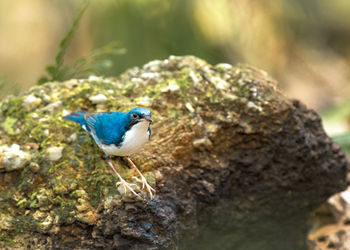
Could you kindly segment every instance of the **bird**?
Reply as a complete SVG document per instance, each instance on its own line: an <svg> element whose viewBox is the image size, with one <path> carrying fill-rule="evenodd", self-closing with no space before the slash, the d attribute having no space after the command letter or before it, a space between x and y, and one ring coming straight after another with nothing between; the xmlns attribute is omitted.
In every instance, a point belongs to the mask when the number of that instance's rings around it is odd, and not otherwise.
<svg viewBox="0 0 350 250"><path fill-rule="evenodd" d="M127 112L106 112L92 113L85 111L77 111L63 117L63 119L79 123L82 128L91 135L98 146L105 154L105 158L108 164L112 169L115 174L120 181L116 183L117 186L122 185L124 189L124 191L129 190L135 195L141 197L135 191L130 183L126 182L116 170L110 158L112 155L126 158L130 165L135 168L140 177L140 179L136 177L132 177L142 184L142 190L146 187L151 199L153 198L153 193L155 190L148 184L146 179L130 158L130 155L134 154L140 151L145 144L149 141L152 132L151 127L152 120L151 117L151 112L148 108L136 107Z"/></svg>

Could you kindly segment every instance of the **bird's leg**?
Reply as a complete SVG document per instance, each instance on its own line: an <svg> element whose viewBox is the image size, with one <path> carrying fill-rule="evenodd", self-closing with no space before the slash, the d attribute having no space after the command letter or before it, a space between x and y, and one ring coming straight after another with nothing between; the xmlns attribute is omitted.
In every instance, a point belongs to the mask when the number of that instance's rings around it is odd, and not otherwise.
<svg viewBox="0 0 350 250"><path fill-rule="evenodd" d="M153 194L152 191L155 192L155 189L154 189L148 184L146 179L145 178L136 166L131 160L129 157L126 157L126 158L128 161L136 170L141 177L141 180L136 177L134 177L137 181L142 183L142 187L143 189L146 185L146 187L150 195L151 199L153 198Z"/></svg>
<svg viewBox="0 0 350 250"><path fill-rule="evenodd" d="M106 160L109 165L112 169L113 171L120 180L120 181L115 184L118 186L120 184L124 187L125 193L127 189L133 193L135 195L139 197L141 196L135 192L131 186L131 184L130 184L124 180L116 170L113 165L110 159L109 160L109 156L106 156Z"/></svg>

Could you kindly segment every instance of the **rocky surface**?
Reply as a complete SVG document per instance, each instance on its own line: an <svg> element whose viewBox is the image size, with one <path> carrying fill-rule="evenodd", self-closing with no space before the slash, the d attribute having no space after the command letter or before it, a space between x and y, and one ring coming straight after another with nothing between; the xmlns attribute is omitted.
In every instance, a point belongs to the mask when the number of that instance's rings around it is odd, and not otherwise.
<svg viewBox="0 0 350 250"><path fill-rule="evenodd" d="M320 208L315 211L314 220L314 227L308 237L308 241L309 249L317 250L330 249L340 249L345 250L350 249L350 186L344 191L336 194L329 198L327 202L323 204Z"/></svg>
<svg viewBox="0 0 350 250"><path fill-rule="evenodd" d="M0 154L0 243L2 247L25 247L33 249L62 248L100 249L162 249L166 248L197 249L304 249L308 227L307 223L313 210L335 193L345 189L346 159L340 149L327 136L323 130L319 116L297 101L286 99L279 91L276 84L265 72L241 65L236 67L226 64L212 66L195 57L171 57L167 60L150 62L141 68L132 68L118 78L91 77L87 79L48 83L18 96L9 97L0 102L0 147L15 148L29 157L16 171L10 171ZM115 186L116 181L92 139L76 125L60 118L74 110L103 111L127 111L136 105L151 108L154 122L151 141L140 154L132 156L133 161L139 166L151 185L157 190L156 199L142 200L124 193ZM130 181L136 173L126 167L125 163L115 158L120 174Z"/></svg>

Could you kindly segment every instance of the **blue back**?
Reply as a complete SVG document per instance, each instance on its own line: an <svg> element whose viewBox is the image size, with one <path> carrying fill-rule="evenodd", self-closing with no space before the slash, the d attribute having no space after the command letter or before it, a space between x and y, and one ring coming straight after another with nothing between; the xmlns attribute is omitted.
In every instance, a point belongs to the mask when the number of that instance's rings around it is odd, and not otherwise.
<svg viewBox="0 0 350 250"><path fill-rule="evenodd" d="M119 145L123 141L123 137L125 133L128 129L129 121L130 123L130 118L127 113L119 112L106 112L102 113L97 113L87 117L86 121L89 127L96 136L97 138L93 135L95 139L103 143L108 145L113 144Z"/></svg>
<svg viewBox="0 0 350 250"><path fill-rule="evenodd" d="M145 108L138 108L131 109L128 113L120 112L109 112L95 113L95 114L84 111L75 112L67 116L63 117L63 119L73 121L79 123L85 130L91 134L97 143L101 143L109 145L114 144L118 146L123 142L123 137L128 129L130 129L131 114L136 112L136 113L144 115L150 115L151 111ZM149 133L151 133L151 129L149 126Z"/></svg>

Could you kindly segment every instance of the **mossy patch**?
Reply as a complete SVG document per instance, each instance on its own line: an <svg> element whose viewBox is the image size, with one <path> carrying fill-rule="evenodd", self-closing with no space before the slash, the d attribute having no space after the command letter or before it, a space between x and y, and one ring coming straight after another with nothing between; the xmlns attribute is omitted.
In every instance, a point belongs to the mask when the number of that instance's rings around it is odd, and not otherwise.
<svg viewBox="0 0 350 250"><path fill-rule="evenodd" d="M17 119L9 116L7 116L4 122L1 123L1 127L5 130L6 133L10 135L14 135L16 132L14 126L17 121Z"/></svg>
<svg viewBox="0 0 350 250"><path fill-rule="evenodd" d="M1 111L5 118L9 116L18 119L23 119L25 116L27 112L24 105L23 98L21 97L11 97L2 102L1 109Z"/></svg>

